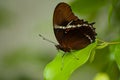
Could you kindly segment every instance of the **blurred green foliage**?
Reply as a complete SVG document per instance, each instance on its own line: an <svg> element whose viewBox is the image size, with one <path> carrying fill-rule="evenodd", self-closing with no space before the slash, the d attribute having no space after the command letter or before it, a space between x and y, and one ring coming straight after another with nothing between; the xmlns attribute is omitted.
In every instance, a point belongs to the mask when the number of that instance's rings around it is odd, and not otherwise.
<svg viewBox="0 0 120 80"><path fill-rule="evenodd" d="M13 21L10 19L14 19L15 14L13 17L13 13L12 13L8 10L4 8L0 7L0 29L2 26L2 28L6 26L7 25L11 25L9 24Z"/></svg>
<svg viewBox="0 0 120 80"><path fill-rule="evenodd" d="M71 5L74 11L79 14L86 15L95 15L97 11L98 12L100 9L101 8L104 6L109 4L110 2L110 0L102 0L104 1L98 0L89 0L91 1L85 0L76 0L72 2ZM108 1L109 1L109 2L108 3Z"/></svg>
<svg viewBox="0 0 120 80"><path fill-rule="evenodd" d="M52 60L55 55L56 51L55 52L55 47L48 43L46 43L42 40L40 41L38 34L44 31L44 32L47 36L51 38L53 34L52 29L52 18L54 7L60 2L64 2L61 0L56 1L34 0L36 1L28 0L0 0L0 80L43 80L43 71L46 65ZM110 42L114 41L119 42L120 42L120 0L67 0L69 1L64 0L70 4L73 11L80 19L84 19L87 21L92 22L96 22L95 27L96 27L97 37L105 41ZM110 80L120 80L120 44L108 45L104 48L101 48L105 46L105 44L102 45L104 46L99 46L100 49L96 49L96 50L95 54L91 55L90 61L93 61L90 63L89 61L73 72L72 76L68 78L71 80L97 80L101 79Z"/></svg>

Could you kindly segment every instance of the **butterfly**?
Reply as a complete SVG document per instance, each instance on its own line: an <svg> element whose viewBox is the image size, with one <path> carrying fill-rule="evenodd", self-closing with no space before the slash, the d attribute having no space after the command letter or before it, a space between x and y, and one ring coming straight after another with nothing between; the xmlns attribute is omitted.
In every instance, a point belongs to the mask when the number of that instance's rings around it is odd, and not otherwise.
<svg viewBox="0 0 120 80"><path fill-rule="evenodd" d="M95 32L95 28L92 26L96 23L92 22L94 23L88 23L88 21L84 21L83 19L80 19L76 16L74 14L71 9L71 7L66 3L63 2L59 3L56 7L54 11L53 18L53 27L55 36L59 44L60 45L54 45L58 48L56 49L59 49L65 52L71 52L73 50L79 50L84 48L90 44L95 42L96 37L97 33Z"/></svg>

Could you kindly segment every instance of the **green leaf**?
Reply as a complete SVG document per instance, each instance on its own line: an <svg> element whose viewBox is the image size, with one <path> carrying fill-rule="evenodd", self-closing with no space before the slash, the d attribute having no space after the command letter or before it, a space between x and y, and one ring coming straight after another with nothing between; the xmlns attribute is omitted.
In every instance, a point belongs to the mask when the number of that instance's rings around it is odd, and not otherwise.
<svg viewBox="0 0 120 80"><path fill-rule="evenodd" d="M48 64L47 65L45 68L44 73L44 80L68 80L68 79L72 73L74 71L79 67L83 65L85 63L86 63L90 56L91 50L92 52L94 48L95 49L97 42L96 40L96 42L91 44L85 48L80 50L69 53L66 53L64 57L62 57L63 55L63 53L59 52L58 53L54 60L52 61ZM79 60L77 59L76 58L76 57L80 59ZM74 55L74 56L72 55L73 53Z"/></svg>
<svg viewBox="0 0 120 80"><path fill-rule="evenodd" d="M115 59L118 65L118 66L120 70L120 44L117 44L115 48Z"/></svg>

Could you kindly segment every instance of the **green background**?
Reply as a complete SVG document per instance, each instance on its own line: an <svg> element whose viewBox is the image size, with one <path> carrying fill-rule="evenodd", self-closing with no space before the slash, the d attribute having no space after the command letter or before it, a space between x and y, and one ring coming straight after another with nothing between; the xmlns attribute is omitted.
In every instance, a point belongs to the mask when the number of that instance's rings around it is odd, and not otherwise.
<svg viewBox="0 0 120 80"><path fill-rule="evenodd" d="M53 12L56 5L60 2L64 2L69 3L73 11L80 19L84 19L90 22L97 22L94 26L96 29L97 34L97 38L101 39L105 41L120 41L120 0L0 0L0 80L43 80L43 72L45 67L56 55L58 51L56 49L54 45L50 43L45 41L41 38L40 39L39 34L41 34L47 38L55 42L57 42L54 35L52 23ZM103 80L99 78L103 75L106 79L104 80L110 80L106 77L108 77L112 80L120 80L120 70L119 72L120 66L120 45L112 45L103 49L97 50L96 51L95 59L92 63L88 62L87 63L83 65L74 72L70 78L70 80Z"/></svg>

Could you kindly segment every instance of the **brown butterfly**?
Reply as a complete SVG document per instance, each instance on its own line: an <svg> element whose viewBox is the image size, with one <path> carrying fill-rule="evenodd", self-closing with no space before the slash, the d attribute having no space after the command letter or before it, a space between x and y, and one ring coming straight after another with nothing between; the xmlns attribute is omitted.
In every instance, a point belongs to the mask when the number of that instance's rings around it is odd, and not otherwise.
<svg viewBox="0 0 120 80"><path fill-rule="evenodd" d="M78 17L74 15L72 11L70 6L66 3L62 2L60 3L56 6L56 7L54 11L53 20L53 26L55 35L57 40L59 44L60 45L56 45L57 49L59 49L65 52L69 52L73 50L78 50L84 48L90 44L94 42L95 42L95 36L97 35L95 31L95 28L93 26L94 23L88 23L88 22L78 18Z"/></svg>

